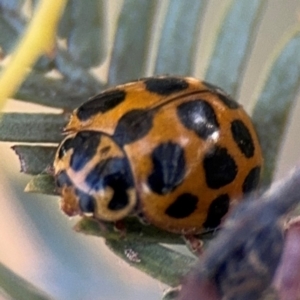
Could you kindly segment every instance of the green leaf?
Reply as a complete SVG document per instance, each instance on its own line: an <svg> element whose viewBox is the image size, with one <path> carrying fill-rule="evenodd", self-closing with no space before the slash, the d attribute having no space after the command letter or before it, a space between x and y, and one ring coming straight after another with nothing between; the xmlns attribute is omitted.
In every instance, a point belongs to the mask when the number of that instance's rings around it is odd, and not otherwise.
<svg viewBox="0 0 300 300"><path fill-rule="evenodd" d="M101 88L100 83L97 88L91 89L84 85L77 85L76 83L68 81L67 79L56 79L48 77L43 73L32 71L27 78L15 95L15 98L20 100L38 104L45 105L50 107L66 109L71 110L76 108L97 92L99 92Z"/></svg>
<svg viewBox="0 0 300 300"><path fill-rule="evenodd" d="M224 21L220 23L219 33L215 42L214 49L205 78L205 80L216 84L223 88L228 93L235 97L238 85L241 81L241 74L246 63L246 59L249 55L252 48L253 41L252 39L261 20L261 15L264 10L265 5L267 1L254 0L248 1L235 0L231 5L225 17Z"/></svg>
<svg viewBox="0 0 300 300"><path fill-rule="evenodd" d="M66 115L60 114L53 114L13 113L5 113L0 115L0 140L4 141L15 142L25 142L48 143L55 143L61 141L63 137L62 138L61 132L67 121Z"/></svg>
<svg viewBox="0 0 300 300"><path fill-rule="evenodd" d="M44 55L40 57L33 67L34 70L42 72L46 72L51 70L54 69L54 60L48 56L46 55Z"/></svg>
<svg viewBox="0 0 300 300"><path fill-rule="evenodd" d="M28 174L36 175L41 173L47 169L50 169L52 165L57 148L56 147L38 146L20 145L16 145L11 148L16 152L19 157L20 162L21 166L21 172Z"/></svg>
<svg viewBox="0 0 300 300"><path fill-rule="evenodd" d="M196 259L179 253L157 244L150 244L141 242L137 242L118 240L106 240L107 246L116 254L132 266L146 273L152 277L170 286L176 286L180 284L181 280L187 273L195 263Z"/></svg>
<svg viewBox="0 0 300 300"><path fill-rule="evenodd" d="M68 51L73 60L75 61L84 68L90 68L98 65L104 58L106 41L104 21L105 17L104 3L100 0L91 0L87 1L77 0L70 0L66 9L60 28L60 33L67 39Z"/></svg>
<svg viewBox="0 0 300 300"><path fill-rule="evenodd" d="M154 226L142 224L138 219L134 217L130 217L122 220L122 226L124 227L126 240L134 241L138 241L148 243L153 243L158 242L168 244L185 244L184 239L180 235L162 230ZM74 229L78 232L85 234L90 235L101 237L112 240L113 239L120 240L120 232L116 231L113 223L105 222L103 227L99 226L99 222L92 218L88 217L84 217L75 225ZM199 239L205 242L209 241L213 237L213 232L209 232L198 235Z"/></svg>
<svg viewBox="0 0 300 300"><path fill-rule="evenodd" d="M0 29L1 27L0 42L1 48L4 50L5 54L9 53L12 49L19 37L24 31L25 27L27 24L26 20L23 14L23 10L24 0L18 0L6 1L2 0L0 3ZM34 70L47 71L52 70L53 64L53 59L46 56L42 56L36 63L34 66Z"/></svg>
<svg viewBox="0 0 300 300"><path fill-rule="evenodd" d="M108 80L108 85L114 85L122 83L145 76L149 46L149 42L151 41L152 27L154 20L158 2L157 0L145 1L128 0L124 2L118 22L117 30L114 43L109 71Z"/></svg>
<svg viewBox="0 0 300 300"><path fill-rule="evenodd" d="M168 74L191 75L194 68L194 58L198 43L195 41L199 40L200 30L200 22L207 3L206 1L196 0L190 0L186 1L170 1L162 30L162 34L160 38L159 47L155 68L155 74Z"/></svg>
<svg viewBox="0 0 300 300"><path fill-rule="evenodd" d="M123 225L126 231L126 240L134 241L138 241L148 243L153 243L158 241L162 243L171 244L184 244L184 240L180 235L171 233L161 230L156 227L148 225L144 225L136 218L128 218L124 220ZM116 231L113 223L105 223L105 230L103 230L97 221L92 218L84 217L75 225L74 229L78 232L85 234L90 235L101 237L112 240L112 239L119 240L120 238L120 232Z"/></svg>
<svg viewBox="0 0 300 300"><path fill-rule="evenodd" d="M59 49L56 54L55 61L55 65L58 70L63 74L68 82L73 84L78 87L83 86L87 89L89 89L91 95L97 94L102 87L103 87L103 83L99 81L88 71L84 68L79 65L76 61L72 59L71 55L65 50Z"/></svg>
<svg viewBox="0 0 300 300"><path fill-rule="evenodd" d="M1 9L3 9L13 11L20 13L22 6L26 0L0 0L0 5Z"/></svg>
<svg viewBox="0 0 300 300"><path fill-rule="evenodd" d="M0 26L1 30L0 39L0 43L1 47L6 55L12 49L24 28L25 22L24 18L20 15L20 11L24 1L16 0L8 1L0 0Z"/></svg>
<svg viewBox="0 0 300 300"><path fill-rule="evenodd" d="M269 63L262 77L261 84L255 100L257 102L253 114L253 120L258 132L263 152L265 156L263 184L268 185L272 180L276 164L281 143L282 143L285 131L288 125L288 118L291 112L296 97L300 82L300 57L299 53L300 47L300 31L299 26L286 35L284 39L270 59Z"/></svg>
<svg viewBox="0 0 300 300"><path fill-rule="evenodd" d="M3 15L1 13L0 15L0 29L1 27L0 43L1 47L5 54L7 54L14 46L18 37L18 35L14 29L3 19Z"/></svg>
<svg viewBox="0 0 300 300"><path fill-rule="evenodd" d="M11 297L11 299L26 300L30 299L31 300L49 300L53 298L48 295L31 284L13 272L4 265L0 263L0 288L5 291L5 293Z"/></svg>
<svg viewBox="0 0 300 300"><path fill-rule="evenodd" d="M58 195L57 191L56 190L56 186L55 182L54 177L48 174L40 174L38 175L33 177L30 182L26 185L25 190L25 192L36 193L40 193L50 195Z"/></svg>
<svg viewBox="0 0 300 300"><path fill-rule="evenodd" d="M59 23L57 35L61 38L66 39L70 34L74 25L73 14L73 0L69 0L66 5L64 11L62 15Z"/></svg>

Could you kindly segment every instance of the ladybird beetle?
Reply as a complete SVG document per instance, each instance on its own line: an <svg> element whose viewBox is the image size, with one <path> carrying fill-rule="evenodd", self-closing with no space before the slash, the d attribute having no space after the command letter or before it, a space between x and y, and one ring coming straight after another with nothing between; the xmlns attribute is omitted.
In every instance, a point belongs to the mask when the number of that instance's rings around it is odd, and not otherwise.
<svg viewBox="0 0 300 300"><path fill-rule="evenodd" d="M189 77L160 76L145 78L109 89L91 98L74 111L65 129L67 135L58 148L54 163L54 168L57 185L62 196L61 207L67 215L90 214L102 221L118 221L129 215L140 215L151 224L168 231L183 234L196 234L207 228L216 228L234 200L239 199L256 187L259 181L263 159L258 139L251 121L243 108L221 89L211 84Z"/></svg>

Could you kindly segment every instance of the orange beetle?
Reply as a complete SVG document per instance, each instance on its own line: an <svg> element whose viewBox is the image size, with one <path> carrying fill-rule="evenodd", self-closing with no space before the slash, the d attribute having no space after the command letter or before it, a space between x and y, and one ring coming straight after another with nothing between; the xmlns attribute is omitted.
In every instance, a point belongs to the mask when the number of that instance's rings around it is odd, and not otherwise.
<svg viewBox="0 0 300 300"><path fill-rule="evenodd" d="M146 78L107 90L90 99L74 111L65 131L68 135L60 144L54 162L56 180L62 196L62 209L69 215L92 213L97 219L105 221L118 221L129 215L136 214L142 215L151 224L168 231L183 234L196 234L207 228L214 228L218 226L233 200L237 200L255 188L258 184L263 160L260 145L251 120L242 107L218 87L190 77L179 77L161 76Z"/></svg>

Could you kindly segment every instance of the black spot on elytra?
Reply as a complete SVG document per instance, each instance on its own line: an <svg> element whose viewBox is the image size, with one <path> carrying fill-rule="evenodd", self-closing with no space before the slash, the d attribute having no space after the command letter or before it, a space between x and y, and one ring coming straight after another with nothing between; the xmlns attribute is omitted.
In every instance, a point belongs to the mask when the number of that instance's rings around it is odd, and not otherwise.
<svg viewBox="0 0 300 300"><path fill-rule="evenodd" d="M65 155L67 151L73 147L73 138L68 138L64 140L60 146L58 154L58 158L61 159L62 159L64 155Z"/></svg>
<svg viewBox="0 0 300 300"><path fill-rule="evenodd" d="M108 178L108 184L114 191L113 197L112 198L108 205L108 209L116 211L124 208L129 204L129 200L127 192L128 190L128 185L126 181L121 177L118 177L118 175L114 175L116 176L111 176L111 178Z"/></svg>
<svg viewBox="0 0 300 300"><path fill-rule="evenodd" d="M223 194L214 199L211 203L208 210L208 214L206 219L204 223L203 222L203 227L207 229L210 228L215 228L220 225L222 217L228 212L230 200L228 194Z"/></svg>
<svg viewBox="0 0 300 300"><path fill-rule="evenodd" d="M218 94L218 96L219 100L229 108L232 109L236 109L240 107L240 105L229 96L225 94Z"/></svg>
<svg viewBox="0 0 300 300"><path fill-rule="evenodd" d="M183 180L185 176L185 162L184 151L181 146L175 143L171 142L167 142L161 144L155 148L152 154L153 171L148 178L148 184L151 189L156 193L161 194L165 194L170 192L176 188Z"/></svg>
<svg viewBox="0 0 300 300"><path fill-rule="evenodd" d="M101 133L96 132L92 131L84 131L77 133L72 142L73 152L73 153L70 160L70 164L71 168L75 171L78 171L82 169L90 159L94 156L97 151L98 146L100 142L101 137Z"/></svg>
<svg viewBox="0 0 300 300"><path fill-rule="evenodd" d="M215 113L213 109L209 103L203 100L199 99L200 100L195 100L180 104L177 108L177 112L178 116L183 124L185 126L189 129L194 131L200 138L205 139L209 138L213 133L219 130L219 124L216 117Z"/></svg>
<svg viewBox="0 0 300 300"><path fill-rule="evenodd" d="M185 193L181 195L166 209L165 214L173 218L180 219L185 218L189 216L196 210L198 201L198 197L189 193Z"/></svg>
<svg viewBox="0 0 300 300"><path fill-rule="evenodd" d="M101 161L97 164L94 167L87 175L85 181L91 189L95 190L99 190L104 188L107 186L113 186L111 185L115 180L119 183L123 182L122 185L126 185L128 188L133 186L133 182L131 174L131 170L127 159L118 157L111 157Z"/></svg>
<svg viewBox="0 0 300 300"><path fill-rule="evenodd" d="M153 119L153 111L149 111L140 109L136 109L129 112L124 115L119 121L116 127L113 137L116 143L122 146L122 145L131 143L145 136L149 131L152 127Z"/></svg>
<svg viewBox="0 0 300 300"><path fill-rule="evenodd" d="M112 109L118 105L125 100L126 95L125 91L117 89L115 90L107 91L97 95L93 97L85 103L79 107L76 114L79 120L84 121L88 120L91 117L99 113L104 113Z"/></svg>
<svg viewBox="0 0 300 300"><path fill-rule="evenodd" d="M252 157L254 154L255 147L250 133L248 129L244 123L240 120L236 120L231 123L231 130L233 138L237 144L242 153L248 158Z"/></svg>
<svg viewBox="0 0 300 300"><path fill-rule="evenodd" d="M258 186L260 175L261 168L262 167L258 166L250 170L244 181L242 188L243 189L243 193L245 193L245 194L252 191L253 190Z"/></svg>
<svg viewBox="0 0 300 300"><path fill-rule="evenodd" d="M188 83L183 78L171 77L158 78L152 77L154 78L148 78L144 80L145 85L147 90L150 92L156 93L160 95L167 96L172 94L173 93L179 92L188 88Z"/></svg>
<svg viewBox="0 0 300 300"><path fill-rule="evenodd" d="M229 96L224 90L219 87L204 81L203 84L205 84L209 90L216 94L221 102L231 109L236 109L240 107L240 105Z"/></svg>
<svg viewBox="0 0 300 300"><path fill-rule="evenodd" d="M109 203L108 208L112 210L118 210L124 208L129 202L127 191L134 185L130 167L126 158L117 158L115 157L100 161L90 172L86 177L85 181L89 186L92 189L97 191L101 190L105 190L106 187L109 187L113 189L113 197Z"/></svg>
<svg viewBox="0 0 300 300"><path fill-rule="evenodd" d="M67 174L64 170L60 172L56 177L56 184L58 188L60 188L64 186L72 186L73 184L71 180Z"/></svg>
<svg viewBox="0 0 300 300"><path fill-rule="evenodd" d="M237 174L237 166L234 160L228 152L226 148L215 147L209 151L204 157L203 162L204 171L205 171L206 182L208 186L213 189L217 189L230 183L234 180Z"/></svg>
<svg viewBox="0 0 300 300"><path fill-rule="evenodd" d="M78 195L79 201L79 206L82 212L87 213L93 213L95 210L95 200L92 196L77 189L76 192L77 197Z"/></svg>

